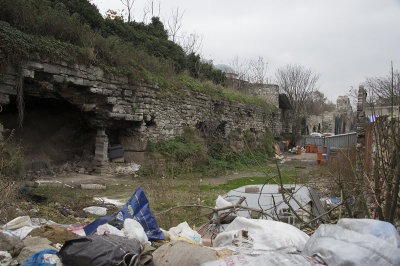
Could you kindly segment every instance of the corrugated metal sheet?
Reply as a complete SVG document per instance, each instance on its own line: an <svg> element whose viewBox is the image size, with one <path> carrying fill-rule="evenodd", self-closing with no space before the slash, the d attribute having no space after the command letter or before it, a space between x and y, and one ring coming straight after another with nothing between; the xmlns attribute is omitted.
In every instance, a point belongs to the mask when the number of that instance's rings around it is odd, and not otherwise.
<svg viewBox="0 0 400 266"><path fill-rule="evenodd" d="M350 133L342 134L326 137L319 137L309 136L305 137L305 145L318 146L318 152L322 152L323 147L329 147L344 148L348 148L356 145L357 137L357 136L356 132L352 132Z"/></svg>
<svg viewBox="0 0 400 266"><path fill-rule="evenodd" d="M262 209L267 212L276 217L276 213L280 214L282 210L289 208L283 199L280 190L280 186L275 184L267 184L265 185L253 185L240 187L232 190L223 196L226 200L233 203L237 203L241 196L246 198L244 205L257 209ZM313 188L297 184L290 185L285 183L284 187L290 191L290 187L296 200L288 196L288 201L292 208L297 211L302 207L304 208L308 203L312 202L312 207L311 211L315 217L323 214L324 210L318 195ZM251 212L247 210L241 210L237 212L237 216L251 218ZM258 190L252 193L246 192L246 188L250 188L257 188ZM322 219L326 219L326 215L323 215ZM271 219L268 217L262 217L265 219ZM298 204L300 202L301 207Z"/></svg>

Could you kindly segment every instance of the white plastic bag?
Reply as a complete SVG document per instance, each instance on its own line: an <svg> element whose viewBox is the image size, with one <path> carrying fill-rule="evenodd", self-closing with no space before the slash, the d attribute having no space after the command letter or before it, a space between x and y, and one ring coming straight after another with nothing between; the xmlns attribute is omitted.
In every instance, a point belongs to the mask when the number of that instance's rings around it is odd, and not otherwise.
<svg viewBox="0 0 400 266"><path fill-rule="evenodd" d="M226 229L225 231L217 235L213 245L215 247L225 247L234 250L236 254L263 254L267 251L275 251L277 250L291 252L298 250L302 250L309 237L308 235L295 227L286 223L268 220L252 219L241 217L237 217ZM247 236L243 236L243 231L247 231Z"/></svg>
<svg viewBox="0 0 400 266"><path fill-rule="evenodd" d="M3 230L15 230L21 228L25 226L32 226L31 221L29 216L21 216L14 219L3 226Z"/></svg>
<svg viewBox="0 0 400 266"><path fill-rule="evenodd" d="M167 230L167 233L171 240L174 240L174 238L179 237L184 237L189 239L197 243L202 245L202 239L200 234L195 231L191 229L187 222L183 222L178 225L178 226L170 228L168 232Z"/></svg>
<svg viewBox="0 0 400 266"><path fill-rule="evenodd" d="M368 233L363 234L355 231L346 229L338 224L336 225L324 224L319 226L316 232L311 237L304 247L302 254L306 256L312 256L316 255L324 260L329 265L400 265L400 250L391 243L385 240Z"/></svg>
<svg viewBox="0 0 400 266"><path fill-rule="evenodd" d="M97 228L97 235L101 235L108 234L115 235L123 237L125 236L123 232L117 228L109 224L103 224Z"/></svg>
<svg viewBox="0 0 400 266"><path fill-rule="evenodd" d="M125 236L129 238L130 239L134 239L132 238L139 240L142 245L149 244L148 238L141 224L135 220L133 219L125 219L124 222L124 226L122 230Z"/></svg>

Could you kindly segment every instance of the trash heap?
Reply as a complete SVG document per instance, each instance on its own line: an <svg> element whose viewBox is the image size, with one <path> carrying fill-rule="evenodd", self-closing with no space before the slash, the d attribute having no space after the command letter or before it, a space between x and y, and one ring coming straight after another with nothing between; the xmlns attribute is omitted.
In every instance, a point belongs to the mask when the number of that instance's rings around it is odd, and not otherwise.
<svg viewBox="0 0 400 266"><path fill-rule="evenodd" d="M236 265L400 265L400 236L392 224L385 222L368 219L340 219L337 224L323 224L310 236L290 224L271 220L253 219L238 216L209 243L206 238L191 228L186 221L166 231L158 227L157 222L150 209L148 200L140 187L116 215L102 217L87 225L77 224L65 225L27 216L21 216L2 226L0 232L0 265L55 265L154 265L158 266L171 265L201 265L205 266ZM227 216L228 212L219 212L219 215Z"/></svg>

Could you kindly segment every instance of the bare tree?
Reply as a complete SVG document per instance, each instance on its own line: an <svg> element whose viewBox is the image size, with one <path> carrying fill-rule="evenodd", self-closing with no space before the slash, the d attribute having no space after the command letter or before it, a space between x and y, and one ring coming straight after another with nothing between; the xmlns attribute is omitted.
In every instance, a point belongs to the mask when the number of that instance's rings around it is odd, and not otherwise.
<svg viewBox="0 0 400 266"><path fill-rule="evenodd" d="M168 34L171 40L175 42L177 37L178 37L178 33L180 30L182 26L182 21L184 14L184 12L181 12L178 6L177 8L172 10L171 13L171 15L167 21L168 33Z"/></svg>
<svg viewBox="0 0 400 266"><path fill-rule="evenodd" d="M144 8L143 9L143 17L142 21L146 23L147 23L148 18L150 19L153 17L160 17L161 7L161 1L147 0Z"/></svg>
<svg viewBox="0 0 400 266"><path fill-rule="evenodd" d="M385 77L379 78L368 78L365 84L369 91L370 98L369 100L376 104L385 105L393 105L391 104L398 105L400 102L400 71L394 71L392 65L392 70L390 74Z"/></svg>
<svg viewBox="0 0 400 266"><path fill-rule="evenodd" d="M399 139L400 127L399 107L400 103L400 78L399 71L394 71L392 63L390 74L383 78L367 78L366 87L370 96L368 102L369 107L372 112L373 121L369 124L373 135L372 139L373 145L370 152L373 156L370 156L371 166L365 169L364 174L370 189L371 198L374 203L376 212L376 218L394 223L395 219L400 219L398 215L400 180L400 137ZM387 112L382 111L387 108Z"/></svg>
<svg viewBox="0 0 400 266"><path fill-rule="evenodd" d="M301 125L302 119L305 114L305 105L309 96L317 89L318 85L319 75L313 72L312 70L300 65L290 65L290 64L280 68L276 71L275 76L276 82L279 86L287 95L291 104L293 109L292 121L292 144L295 140L297 135L301 129Z"/></svg>
<svg viewBox="0 0 400 266"><path fill-rule="evenodd" d="M201 49L202 45L203 37L195 33L192 33L188 34L183 34L183 35L180 42L179 43L187 55L193 53L198 54Z"/></svg>
<svg viewBox="0 0 400 266"><path fill-rule="evenodd" d="M133 7L134 4L136 0L120 0L123 5L127 8L128 18L128 22L131 22L131 15Z"/></svg>
<svg viewBox="0 0 400 266"><path fill-rule="evenodd" d="M317 90L314 90L311 95L307 98L305 106L305 113L308 115L319 115L326 111L332 111L334 110L336 106L330 101L325 96L321 91Z"/></svg>
<svg viewBox="0 0 400 266"><path fill-rule="evenodd" d="M262 84L267 83L267 69L268 63L265 62L263 57L259 56L256 60L250 60L249 65L249 70L248 81L252 83Z"/></svg>
<svg viewBox="0 0 400 266"><path fill-rule="evenodd" d="M235 59L234 57L230 63L231 68L232 67L234 72L239 80L247 81L248 79L248 75L249 71L248 64L249 64L248 60L244 60L236 56Z"/></svg>

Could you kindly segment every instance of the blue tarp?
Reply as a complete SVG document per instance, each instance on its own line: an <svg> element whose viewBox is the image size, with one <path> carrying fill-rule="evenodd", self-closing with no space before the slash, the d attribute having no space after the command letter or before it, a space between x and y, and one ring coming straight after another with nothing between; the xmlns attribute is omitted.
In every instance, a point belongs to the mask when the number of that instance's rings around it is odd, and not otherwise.
<svg viewBox="0 0 400 266"><path fill-rule="evenodd" d="M41 251L40 251L31 256L28 260L23 263L22 266L56 266L56 264L48 263L43 262L44 256L46 254L57 254L57 250L53 249L46 249Z"/></svg>
<svg viewBox="0 0 400 266"><path fill-rule="evenodd" d="M92 235L97 231L97 227L103 224L107 223L111 224L121 230L123 227L124 220L130 218L134 219L139 222L142 226L149 240L165 240L165 236L160 229L155 218L151 212L148 200L145 195L143 190L140 186L130 199L122 208L119 212L112 216L101 217L85 227L84 228L86 235Z"/></svg>

